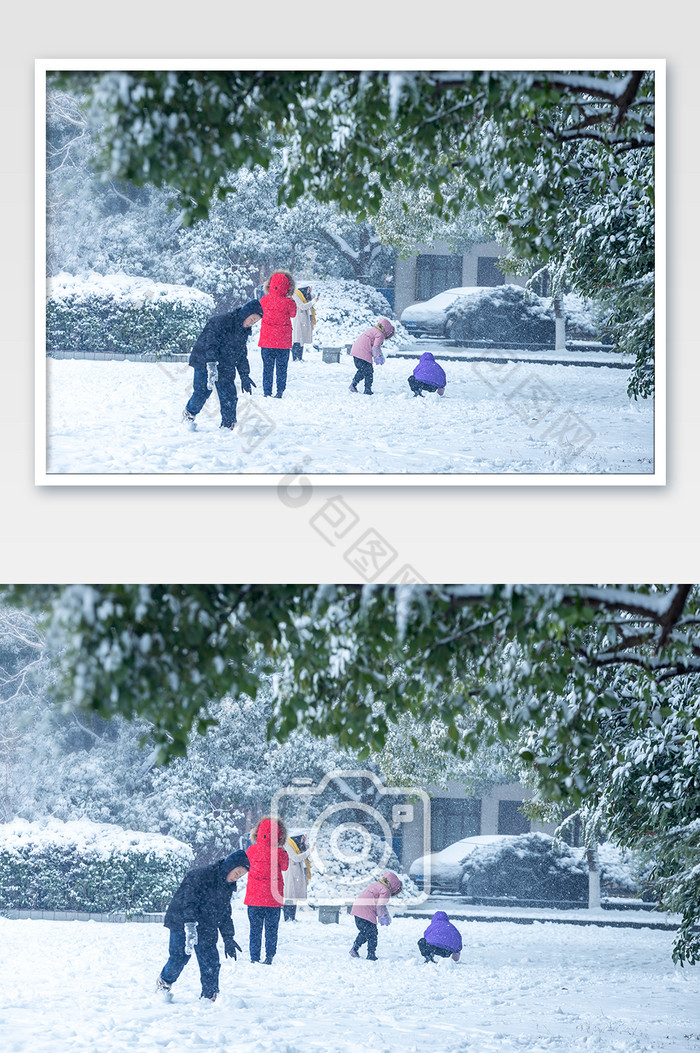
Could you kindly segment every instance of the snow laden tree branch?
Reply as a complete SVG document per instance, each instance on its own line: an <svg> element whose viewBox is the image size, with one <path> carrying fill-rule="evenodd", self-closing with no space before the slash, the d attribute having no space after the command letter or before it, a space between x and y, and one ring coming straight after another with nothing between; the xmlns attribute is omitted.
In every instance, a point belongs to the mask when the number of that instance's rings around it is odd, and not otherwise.
<svg viewBox="0 0 700 1053"><path fill-rule="evenodd" d="M46 641L62 674L62 696L67 706L109 718L116 715L149 721L160 761L185 754L191 729L203 733L215 722L207 710L212 700L227 695L256 695L260 681L254 655L262 649L274 654L285 632L285 622L296 591L280 585L272 595L265 586L75 586L56 589L52 586L13 587L10 592L40 612L46 606L52 610L46 628Z"/></svg>
<svg viewBox="0 0 700 1053"><path fill-rule="evenodd" d="M629 709L636 704L636 696L627 696L625 671L604 669L590 682L593 690L613 690L621 700L617 710L601 718L598 739L592 746L573 749L570 755L573 777L588 787L575 813L595 842L603 836L642 855L650 878L652 889L662 908L681 914L682 923L673 948L673 959L681 964L700 961L700 821L700 712L698 701L700 678L695 674L662 685L651 680L648 689L651 706L648 720L629 720ZM552 752L546 726L528 732L521 754L533 758L526 769L526 780L535 792L531 808L542 818L554 819L557 809L560 817L569 810L566 798L553 805L548 796L546 772Z"/></svg>
<svg viewBox="0 0 700 1053"><path fill-rule="evenodd" d="M46 670L46 662L43 637L36 629L33 621L22 612L5 609L0 612L0 708L16 701L33 697L41 677L41 672Z"/></svg>
<svg viewBox="0 0 700 1053"><path fill-rule="evenodd" d="M533 164L539 155L546 167L551 198L565 197L568 158L558 153L563 145L576 140L578 130L595 123L609 148L653 146L653 75L639 71L621 74L508 71L168 71L56 74L51 83L87 94L94 114L106 123L103 139L104 165L110 176L136 183L166 183L180 190L196 216L206 216L213 193L227 193L231 171L260 164L265 167L282 152L287 178L283 194L290 202L311 190L318 199L337 201L344 207L376 212L381 205L383 184L403 178L408 185L428 186L435 192L438 211L443 204L439 193L448 171L470 170L485 199L494 175L500 188L517 185L519 167Z"/></svg>
<svg viewBox="0 0 700 1053"><path fill-rule="evenodd" d="M596 738L599 719L623 705L614 689L592 692L589 683L601 667L626 670L625 710L633 722L650 718L649 684L700 673L699 593L696 586L477 585L429 586L76 585L72 586L6 586L5 599L48 611L48 637L62 656L65 693L77 708L150 720L164 756L183 754L189 729L207 730L207 701L226 694L255 693L260 671L274 678L278 730L284 735L306 724L319 734L334 734L343 746L380 751L385 744L387 723L402 713L445 722L448 742L464 741L454 728L456 716L479 705L504 739L514 738L522 727L548 725L560 752L551 767L553 791L570 791L568 750ZM479 719L466 731L466 747L485 732ZM567 684L577 702L574 707L560 695Z"/></svg>
<svg viewBox="0 0 700 1053"><path fill-rule="evenodd" d="M475 203L493 214L501 226L501 237L516 256L556 266L575 293L605 298L611 329L621 348L638 358L629 389L636 398L654 390L654 142L655 84L653 71L220 71L162 71L61 74L51 83L85 93L101 129L103 178L175 188L181 196L185 216L191 219L206 217L214 197L225 198L231 189L232 173L243 167L267 166L281 157L285 173L279 195L289 204L307 195L363 218L379 213L388 187L400 180L409 195L427 191L429 208L438 217L455 219L465 203Z"/></svg>
<svg viewBox="0 0 700 1053"><path fill-rule="evenodd" d="M216 722L216 698L254 696L263 680L272 697L269 733L284 742L299 729L333 738L340 748L397 762L399 771L412 761L400 742L461 758L491 742L512 743L545 800L594 813L620 845L643 848L654 862L654 880L664 906L682 913L683 923L673 954L679 963L700 960L698 879L700 863L697 817L700 810L700 587L693 585L464 585L421 586L211 585L6 586L1 599L45 615L47 640L55 648L62 675L62 695L67 706L104 716L146 719L161 760L186 755L191 731L203 733Z"/></svg>

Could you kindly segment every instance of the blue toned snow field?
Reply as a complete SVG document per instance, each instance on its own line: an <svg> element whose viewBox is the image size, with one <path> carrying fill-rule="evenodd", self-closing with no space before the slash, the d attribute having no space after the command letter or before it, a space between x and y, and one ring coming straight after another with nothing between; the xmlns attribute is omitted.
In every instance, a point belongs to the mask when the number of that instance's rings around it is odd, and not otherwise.
<svg viewBox="0 0 700 1053"><path fill-rule="evenodd" d="M303 362L289 362L288 385L282 399L263 398L259 349L248 351L255 392L238 400L238 425L233 432L220 430L217 393L212 394L198 418L197 431L186 431L179 418L191 392L193 370L184 362L159 363L60 359L47 361L47 477L105 475L122 482L139 475L187 482L198 477L264 475L273 483L288 473L362 475L441 475L456 479L534 475L562 478L621 475L648 476L654 472L654 400L630 400L626 392L629 373L623 368L545 364L534 360L442 361L448 380L446 394L414 398L406 381L418 359L391 357L375 370L373 397L347 391L354 372L352 359L343 352L340 363L323 363L320 352L306 349Z"/></svg>
<svg viewBox="0 0 700 1053"><path fill-rule="evenodd" d="M356 932L352 918L342 912L339 924L320 925L313 911L300 909L297 923L281 922L278 952L272 966L250 963L247 951L248 921L241 905L233 909L237 940L245 950L237 962L222 959L219 999L215 1003L200 1001L199 973L193 957L173 989L173 1002L167 1005L154 992L155 980L167 956L167 930L158 924L102 924L95 922L0 919L0 1032L5 1053L121 1053L126 1050L227 1053L236 1048L252 1053L570 1053L688 1053L700 1047L700 973L693 967L675 968L670 957L673 931L555 924L457 921L465 946L461 962L423 963L415 944L428 922L400 916L379 933L378 961L353 960L347 955Z"/></svg>

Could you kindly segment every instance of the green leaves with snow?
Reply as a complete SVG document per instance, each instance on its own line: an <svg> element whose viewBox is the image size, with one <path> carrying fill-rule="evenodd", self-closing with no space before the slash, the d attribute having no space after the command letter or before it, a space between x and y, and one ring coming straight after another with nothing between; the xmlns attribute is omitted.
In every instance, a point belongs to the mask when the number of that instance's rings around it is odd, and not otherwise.
<svg viewBox="0 0 700 1053"><path fill-rule="evenodd" d="M387 190L399 179L410 196L428 190L430 212L448 220L466 203L494 209L517 256L555 263L575 290L589 297L607 289L611 330L622 348L638 356L630 393L645 396L653 391L653 219L654 75L652 71L466 71L163 70L60 74L50 82L89 94L94 115L104 124L102 163L104 178L176 188L181 196L184 222L206 217L214 196L226 191L234 171L283 159L285 173L280 197L290 204L307 194L365 219L381 211ZM628 179L629 159L640 157L641 178ZM615 216L615 243L598 229L608 229Z"/></svg>

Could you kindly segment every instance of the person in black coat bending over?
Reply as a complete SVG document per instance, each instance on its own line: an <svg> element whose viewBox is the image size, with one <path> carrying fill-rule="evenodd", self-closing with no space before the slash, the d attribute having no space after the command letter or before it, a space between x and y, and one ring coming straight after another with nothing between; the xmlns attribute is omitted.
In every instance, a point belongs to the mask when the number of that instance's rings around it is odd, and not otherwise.
<svg viewBox="0 0 700 1053"><path fill-rule="evenodd" d="M236 422L237 391L235 381L236 369L239 374L242 390L248 394L256 386L250 377L250 370L247 355L247 341L251 327L262 318L263 310L259 300L252 300L233 311L216 315L209 320L196 342L190 356L189 363L194 369L193 393L183 413L182 420L195 429L195 418L206 402L215 384L219 398L221 411L221 428L233 429Z"/></svg>
<svg viewBox="0 0 700 1053"><path fill-rule="evenodd" d="M231 913L231 896L236 887L236 882L250 869L250 862L244 850L236 850L220 862L190 870L175 893L166 911L164 925L170 930L169 957L158 978L155 989L171 998L171 988L190 959L192 950L196 952L201 978L201 998L213 1001L217 998L220 963L217 947L218 933L222 935L226 957L236 958L236 952L242 950L234 938L234 928Z"/></svg>

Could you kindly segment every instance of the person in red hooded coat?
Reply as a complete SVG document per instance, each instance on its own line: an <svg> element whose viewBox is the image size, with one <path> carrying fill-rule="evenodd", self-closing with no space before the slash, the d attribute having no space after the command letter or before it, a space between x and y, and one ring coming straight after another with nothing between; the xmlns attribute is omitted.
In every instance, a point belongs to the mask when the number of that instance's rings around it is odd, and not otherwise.
<svg viewBox="0 0 700 1053"><path fill-rule="evenodd" d="M284 901L283 872L289 867L289 858L284 848L287 838L287 831L284 823L279 819L266 816L259 821L252 835L253 843L247 850L250 868L244 902L247 906L250 926L249 943L251 962L260 962L263 929L265 933L265 964L271 964L276 952L281 909Z"/></svg>
<svg viewBox="0 0 700 1053"><path fill-rule="evenodd" d="M277 384L276 397L281 398L286 387L287 372L290 353L293 341L291 320L297 314L297 305L293 297L296 287L292 275L286 271L275 271L264 284L264 294L260 299L263 310L259 341L263 363L263 396L271 396L275 371Z"/></svg>

